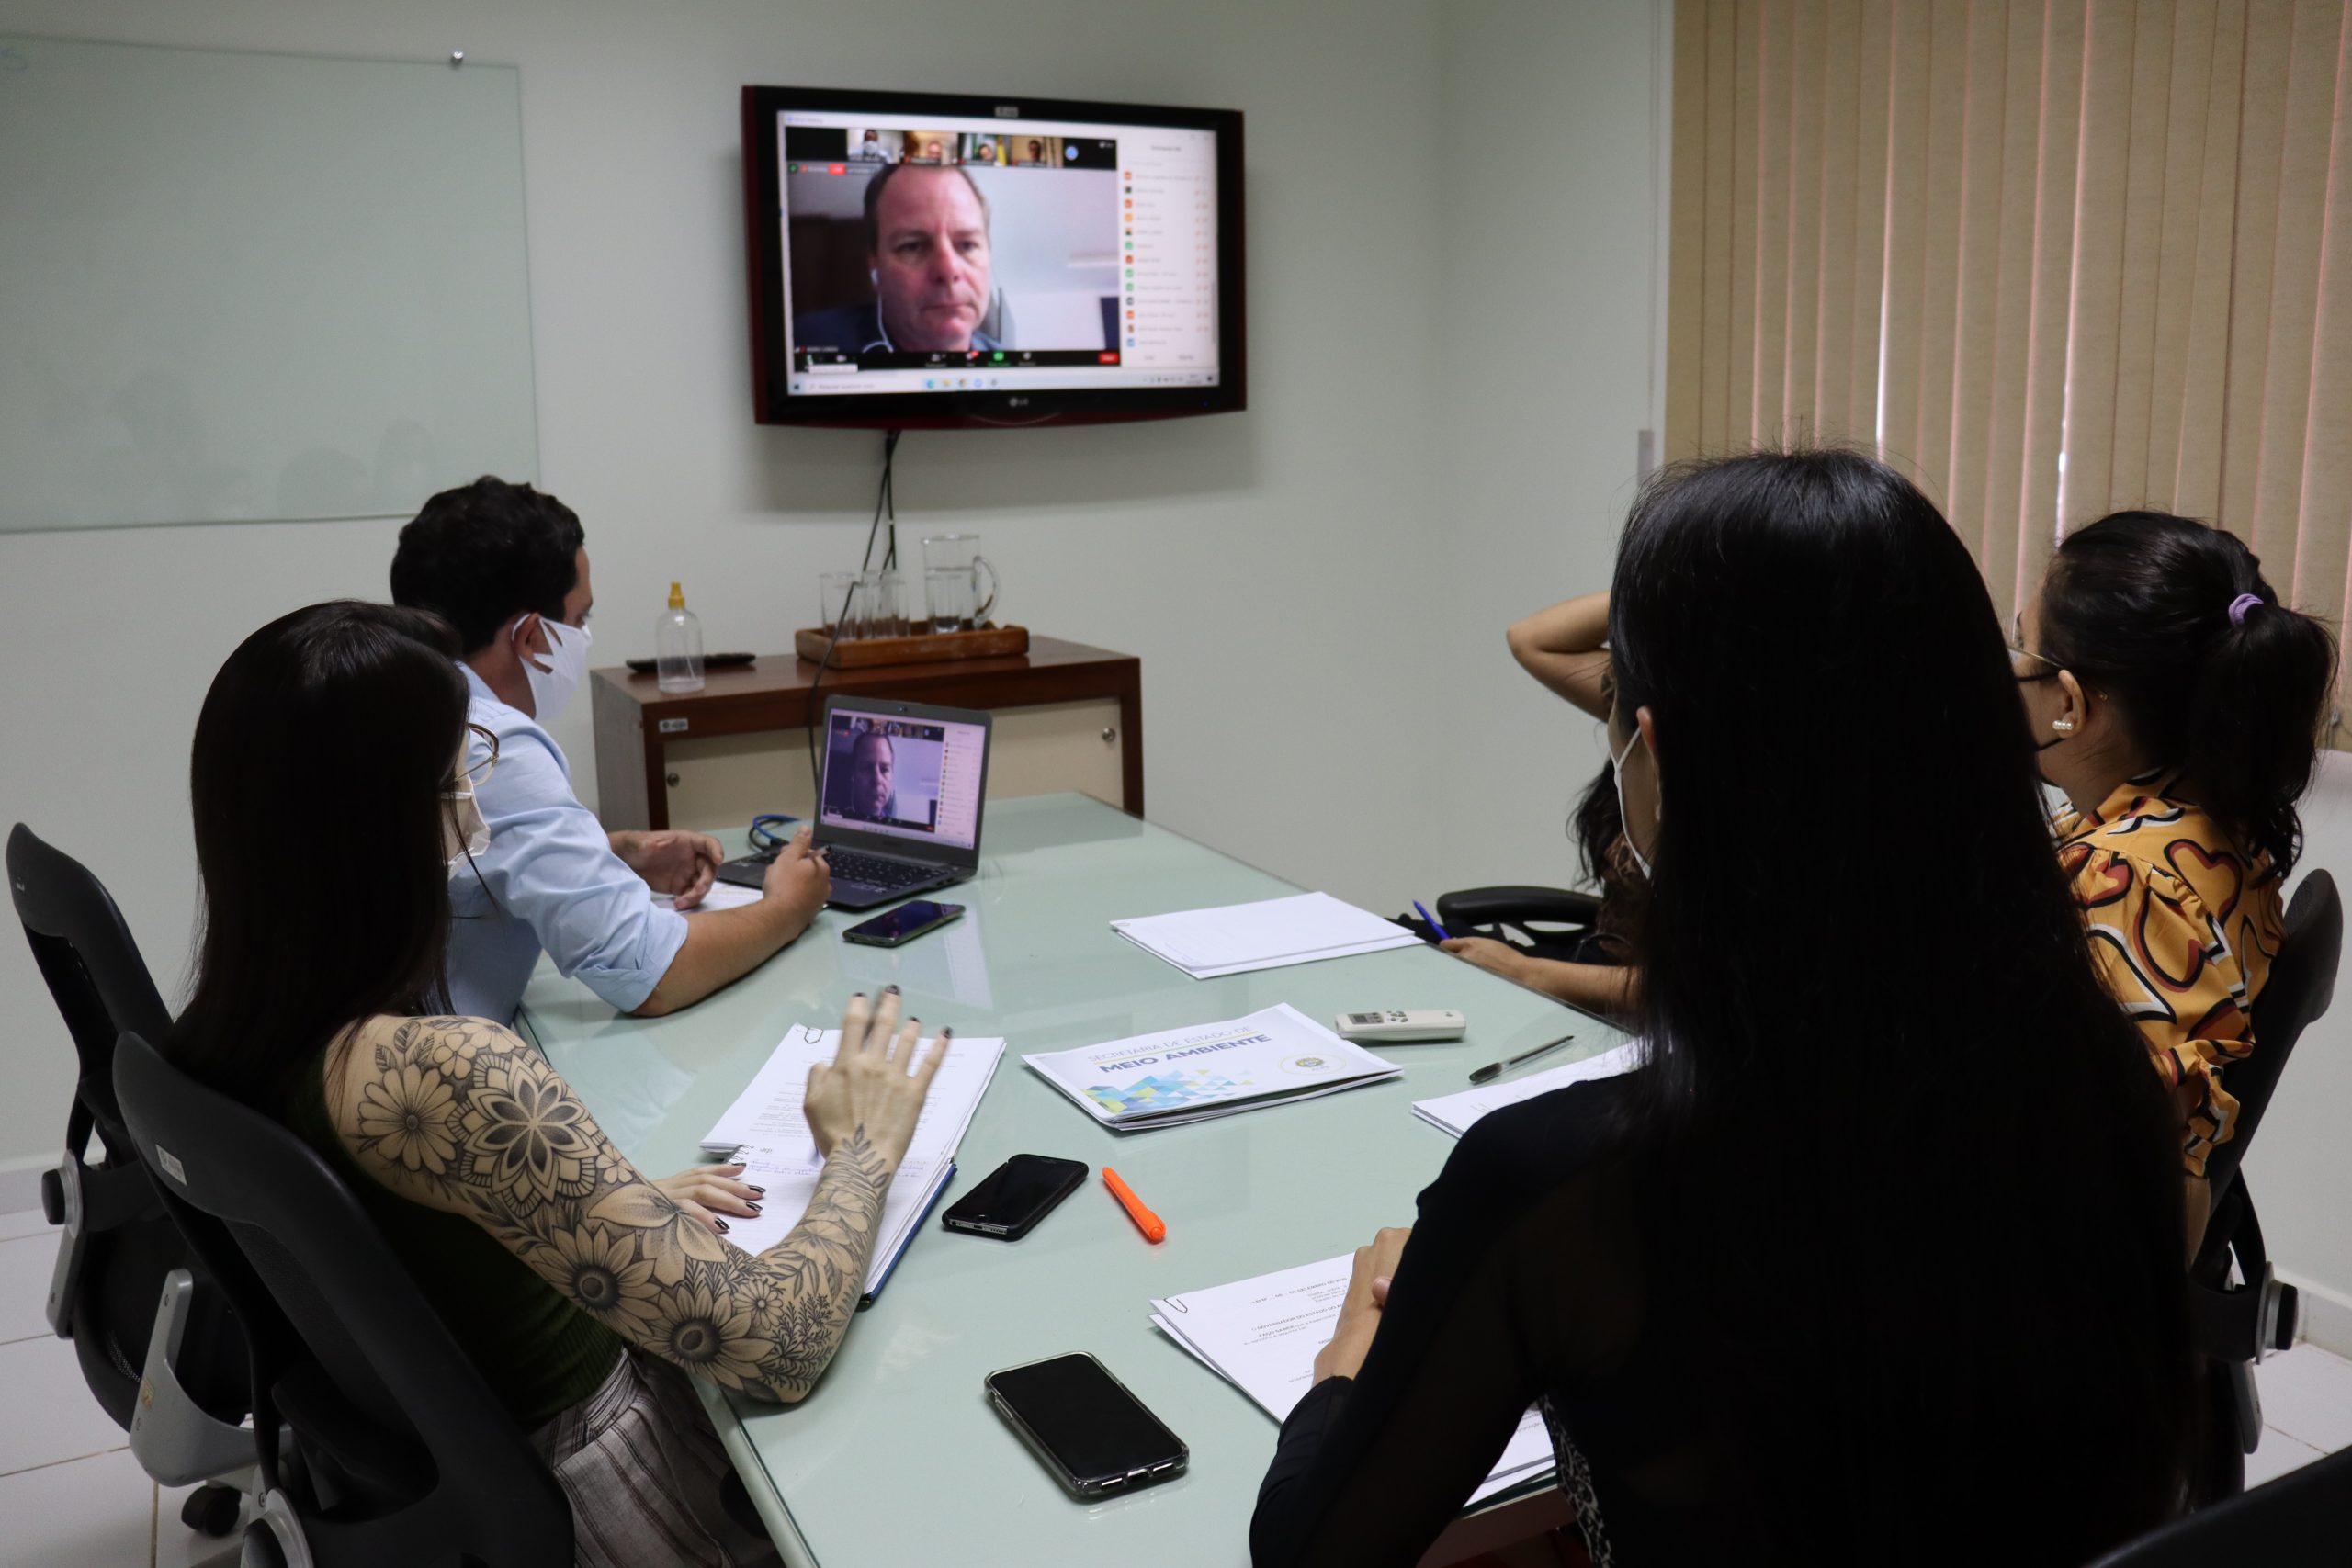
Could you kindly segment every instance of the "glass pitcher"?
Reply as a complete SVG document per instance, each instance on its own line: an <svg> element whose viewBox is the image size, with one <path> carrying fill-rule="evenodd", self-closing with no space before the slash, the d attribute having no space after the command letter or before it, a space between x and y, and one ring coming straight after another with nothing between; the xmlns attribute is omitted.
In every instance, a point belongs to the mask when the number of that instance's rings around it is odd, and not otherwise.
<svg viewBox="0 0 2352 1568"><path fill-rule="evenodd" d="M950 571L961 572L968 577L971 586L969 596L946 595L962 603L932 606L934 629L953 629L967 630L989 624L998 594L998 579L992 565L979 553L980 538L975 534L954 533L926 537L922 541L927 586L937 579L934 574Z"/></svg>

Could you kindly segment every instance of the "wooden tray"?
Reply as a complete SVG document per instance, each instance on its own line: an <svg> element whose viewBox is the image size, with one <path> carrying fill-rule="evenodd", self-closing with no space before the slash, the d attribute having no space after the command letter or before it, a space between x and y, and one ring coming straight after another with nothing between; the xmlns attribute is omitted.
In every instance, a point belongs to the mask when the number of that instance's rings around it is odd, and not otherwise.
<svg viewBox="0 0 2352 1568"><path fill-rule="evenodd" d="M967 631L879 638L853 639L837 644L820 628L804 628L796 633L796 649L800 658L835 670L1021 655L1031 646L1029 629L1017 626L997 626L992 624Z"/></svg>

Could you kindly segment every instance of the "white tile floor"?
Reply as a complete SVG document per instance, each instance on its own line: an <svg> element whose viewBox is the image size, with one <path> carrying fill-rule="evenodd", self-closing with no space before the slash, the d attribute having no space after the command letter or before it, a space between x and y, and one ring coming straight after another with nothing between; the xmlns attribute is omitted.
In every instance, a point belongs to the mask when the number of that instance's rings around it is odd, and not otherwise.
<svg viewBox="0 0 2352 1568"><path fill-rule="evenodd" d="M178 1521L186 1489L160 1489L142 1473L130 1454L126 1437L88 1396L72 1345L51 1335L41 1313L57 1247L56 1235L31 1215L0 1214L0 1562L55 1568L188 1568L224 1551L228 1543L198 1536ZM2305 1344L2266 1362L2256 1371L2267 1425L2263 1442L2247 1461L2247 1485L2254 1486L2352 1443L2352 1362Z"/></svg>

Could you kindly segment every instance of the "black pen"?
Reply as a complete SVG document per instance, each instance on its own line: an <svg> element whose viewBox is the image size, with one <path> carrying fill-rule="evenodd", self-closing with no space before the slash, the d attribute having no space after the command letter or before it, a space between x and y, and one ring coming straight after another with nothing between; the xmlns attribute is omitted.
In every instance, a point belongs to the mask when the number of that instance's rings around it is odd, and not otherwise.
<svg viewBox="0 0 2352 1568"><path fill-rule="evenodd" d="M1506 1071L1573 1042L1575 1036L1569 1033L1510 1058L1482 1066L1469 1074L1469 1081L1475 1085L1489 1082Z"/></svg>

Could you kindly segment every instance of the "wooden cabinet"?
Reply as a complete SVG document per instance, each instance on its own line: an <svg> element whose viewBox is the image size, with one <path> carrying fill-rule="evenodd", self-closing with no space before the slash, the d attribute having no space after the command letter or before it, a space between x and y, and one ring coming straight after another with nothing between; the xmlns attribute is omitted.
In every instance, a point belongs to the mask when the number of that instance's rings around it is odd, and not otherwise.
<svg viewBox="0 0 2352 1568"><path fill-rule="evenodd" d="M749 669L711 671L702 692L662 694L654 677L616 667L595 670L591 681L601 818L609 829L746 823L759 811L814 817L810 731L827 697L835 694L990 710L994 716L988 794L992 798L1078 790L1142 817L1143 774L1139 661L1131 656L1046 637L1034 637L1027 655L826 672L791 654L765 656Z"/></svg>

